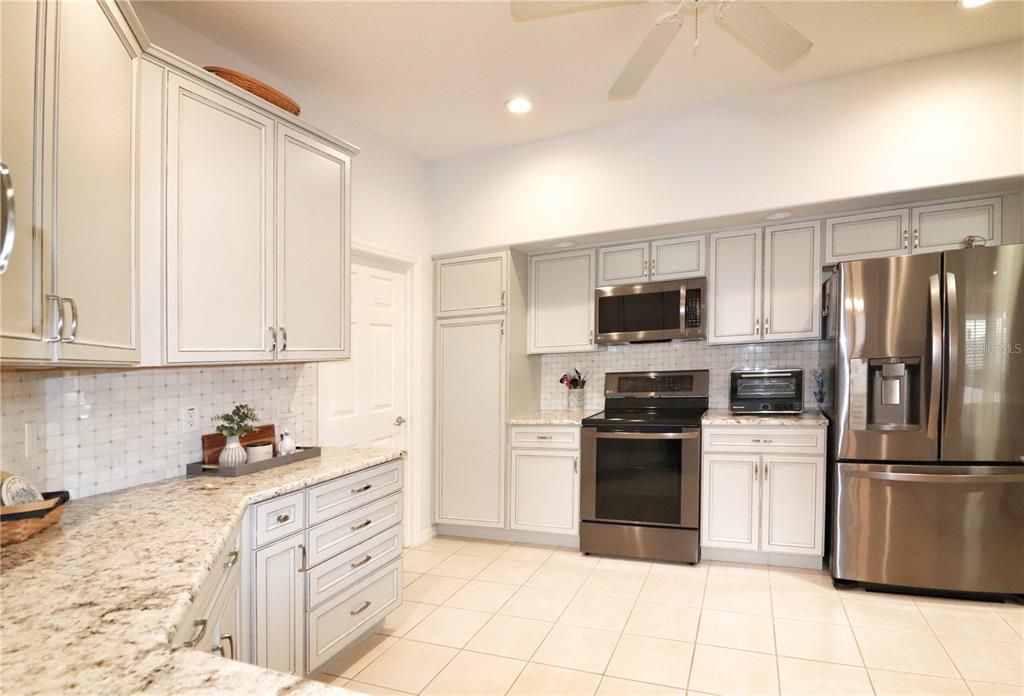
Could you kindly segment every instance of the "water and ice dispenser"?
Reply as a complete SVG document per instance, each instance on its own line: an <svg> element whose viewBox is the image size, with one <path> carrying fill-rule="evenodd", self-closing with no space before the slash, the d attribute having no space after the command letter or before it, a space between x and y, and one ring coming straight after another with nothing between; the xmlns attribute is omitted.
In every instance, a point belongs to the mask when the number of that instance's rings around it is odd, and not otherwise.
<svg viewBox="0 0 1024 696"><path fill-rule="evenodd" d="M921 428L921 391L920 387L922 360L918 357L887 357L866 360L862 359L851 360L851 427L856 430L916 430Z"/></svg>

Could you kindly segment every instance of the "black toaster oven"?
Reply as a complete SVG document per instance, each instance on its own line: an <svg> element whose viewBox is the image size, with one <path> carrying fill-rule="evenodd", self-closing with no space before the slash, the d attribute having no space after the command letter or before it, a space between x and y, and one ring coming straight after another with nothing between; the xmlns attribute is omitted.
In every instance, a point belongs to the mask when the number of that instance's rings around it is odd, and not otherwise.
<svg viewBox="0 0 1024 696"><path fill-rule="evenodd" d="M763 370L736 370L731 373L730 388L730 409L732 413L775 414L788 414L801 413L803 409L803 369L765 369Z"/></svg>

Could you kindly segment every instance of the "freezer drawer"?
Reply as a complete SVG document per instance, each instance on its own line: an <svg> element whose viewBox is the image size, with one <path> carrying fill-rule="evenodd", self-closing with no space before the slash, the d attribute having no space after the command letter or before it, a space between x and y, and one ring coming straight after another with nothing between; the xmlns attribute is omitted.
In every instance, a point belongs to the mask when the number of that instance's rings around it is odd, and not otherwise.
<svg viewBox="0 0 1024 696"><path fill-rule="evenodd" d="M950 591L1024 594L1024 466L1001 466L888 465L839 462L835 498L836 508L832 571L835 578L859 582Z"/></svg>

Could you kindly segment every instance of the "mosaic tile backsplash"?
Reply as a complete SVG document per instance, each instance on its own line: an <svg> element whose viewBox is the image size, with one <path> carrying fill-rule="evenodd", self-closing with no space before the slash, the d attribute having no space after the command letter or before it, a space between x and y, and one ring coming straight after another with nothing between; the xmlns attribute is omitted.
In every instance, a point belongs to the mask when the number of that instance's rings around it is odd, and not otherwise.
<svg viewBox="0 0 1024 696"><path fill-rule="evenodd" d="M814 408L815 402L812 392L816 389L811 370L822 368L828 375L833 361L834 346L826 341L808 341L739 345L709 345L703 342L676 342L666 343L636 344L610 346L587 353L542 355L541 409L566 409L566 388L558 382L561 375L574 368L588 375L585 398L586 409L603 409L604 375L608 372L702 369L710 370L710 408L727 408L729 397L729 377L731 370L739 368L804 368L804 409ZM830 384L826 383L826 399L830 398Z"/></svg>
<svg viewBox="0 0 1024 696"><path fill-rule="evenodd" d="M289 428L298 444L317 443L317 365L312 364L143 369L128 371L24 371L0 373L0 439L1 468L27 477L43 490L69 490L73 498L116 490L184 474L187 463L201 460L201 435L215 430L211 417L228 411L236 401L251 404L262 422ZM181 409L194 406L198 408L198 431L181 432ZM26 424L30 424L29 453L26 457Z"/></svg>

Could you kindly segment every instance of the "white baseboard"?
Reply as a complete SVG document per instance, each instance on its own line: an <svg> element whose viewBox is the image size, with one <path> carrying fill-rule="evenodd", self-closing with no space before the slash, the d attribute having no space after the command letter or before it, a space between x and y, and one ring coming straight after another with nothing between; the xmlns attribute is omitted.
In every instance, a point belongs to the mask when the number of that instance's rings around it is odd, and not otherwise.
<svg viewBox="0 0 1024 696"><path fill-rule="evenodd" d="M711 548L701 547L701 560L732 562L771 566L777 566L819 570L823 568L823 557L791 554L786 554L740 550Z"/></svg>
<svg viewBox="0 0 1024 696"><path fill-rule="evenodd" d="M438 524L435 529L438 536L452 536L473 538L486 540L558 546L579 549L579 535L571 535L496 528L443 524Z"/></svg>

